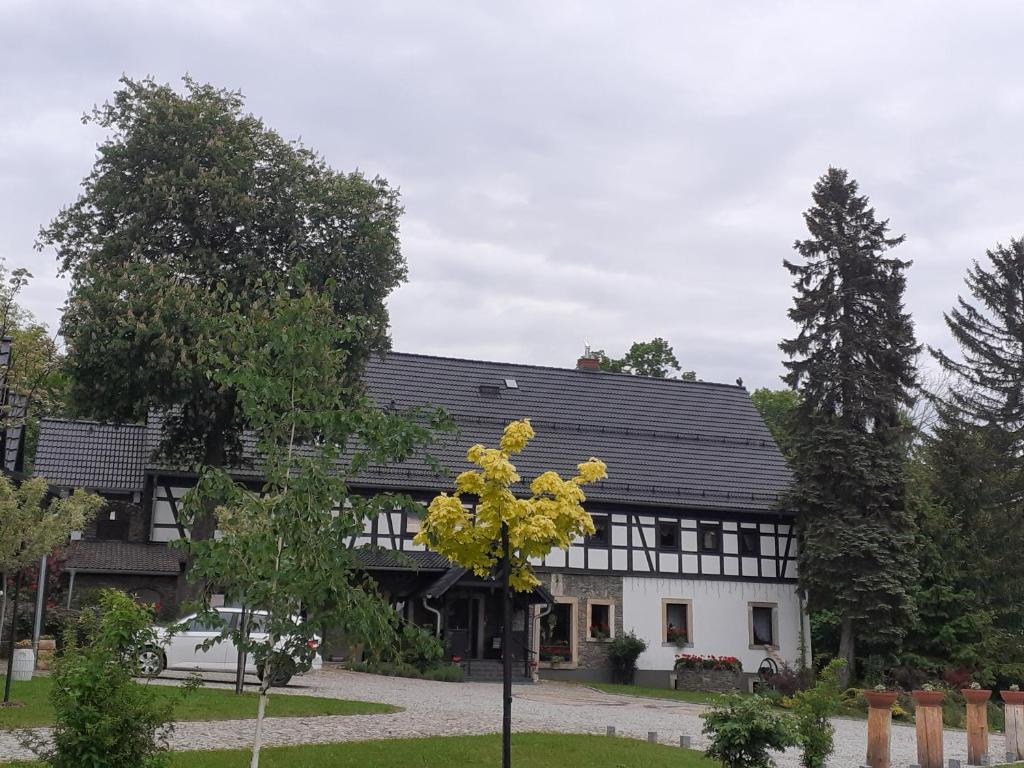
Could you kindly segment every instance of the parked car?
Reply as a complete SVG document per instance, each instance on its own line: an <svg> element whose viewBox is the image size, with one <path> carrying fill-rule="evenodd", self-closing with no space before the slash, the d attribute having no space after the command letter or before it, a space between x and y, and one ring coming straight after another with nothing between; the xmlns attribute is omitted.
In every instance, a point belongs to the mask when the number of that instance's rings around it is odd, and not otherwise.
<svg viewBox="0 0 1024 768"><path fill-rule="evenodd" d="M177 625L183 629L173 633L165 628L157 628L158 645L146 646L138 658L140 674L147 677L157 677L165 670L209 671L236 672L238 649L230 636L204 649L203 642L218 637L224 628L235 630L241 621L241 608L222 607L215 609L222 623L212 623L197 614L184 617ZM322 667L322 660L318 652L321 637L315 636L307 645L313 652L311 660L306 654L285 656L286 663L275 663L272 684L276 686L286 686L293 675ZM252 615L250 636L256 641L267 640L267 634L262 628L264 612L256 612ZM263 666L251 652L246 659L246 673L258 675L263 680ZM285 643L279 642L276 647L281 654Z"/></svg>

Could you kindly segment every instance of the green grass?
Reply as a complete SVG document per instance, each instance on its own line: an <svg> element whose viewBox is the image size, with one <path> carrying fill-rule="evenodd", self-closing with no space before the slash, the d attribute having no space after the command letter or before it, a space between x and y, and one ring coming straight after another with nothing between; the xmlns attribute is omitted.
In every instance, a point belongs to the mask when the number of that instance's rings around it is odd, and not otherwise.
<svg viewBox="0 0 1024 768"><path fill-rule="evenodd" d="M375 741L269 748L261 753L261 767L266 768L366 768L371 765L392 768L492 768L500 763L501 735L488 735ZM531 768L717 768L718 764L706 758L699 752L623 738L560 734L521 733L513 735L512 748L513 763ZM174 753L170 768L246 768L250 754L246 751L227 751ZM8 766L27 768L38 764L15 763Z"/></svg>
<svg viewBox="0 0 1024 768"><path fill-rule="evenodd" d="M207 688L200 688L176 703L173 718L178 721L204 721L255 718L257 709L257 696L253 693L245 693L239 696L231 690ZM49 677L36 677L29 681L12 682L11 698L25 706L0 708L0 730L51 725L53 721L53 710L49 700L52 681ZM371 714L395 712L399 710L389 705L300 695L272 693L268 707L268 716L275 717ZM152 684L153 696L177 699L181 693L178 688Z"/></svg>
<svg viewBox="0 0 1024 768"><path fill-rule="evenodd" d="M722 694L710 692L683 690L675 690L667 688L657 688L634 685L627 685L607 683L597 683L587 682L587 686L610 694L635 696L655 698L671 699L689 703L708 704L719 704L722 700Z"/></svg>

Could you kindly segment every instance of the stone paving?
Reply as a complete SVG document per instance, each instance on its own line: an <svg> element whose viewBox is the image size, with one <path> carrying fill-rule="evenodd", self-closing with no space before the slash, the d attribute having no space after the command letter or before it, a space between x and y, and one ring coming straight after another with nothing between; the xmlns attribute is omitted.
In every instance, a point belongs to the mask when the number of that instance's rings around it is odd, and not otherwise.
<svg viewBox="0 0 1024 768"><path fill-rule="evenodd" d="M266 722L266 743L275 745L412 737L492 733L501 729L501 686L495 683L449 683L374 676L333 669L326 669L297 678L288 688L288 693L381 702L403 707L402 713L300 718L269 718ZM707 745L700 733L702 705L666 700L612 695L577 685L546 682L532 686L518 686L514 689L513 720L517 731L547 731L604 734L611 724L621 736L646 739L649 731L656 731L663 743L678 744L680 735L689 735L696 749ZM217 721L201 723L179 723L175 729L171 743L174 749L248 748L253 733L253 721ZM849 768L863 765L867 723L862 720L836 719L836 751L829 766ZM898 725L893 728L892 752L894 765L907 766L916 761L913 727ZM0 730L0 761L28 757L14 734ZM949 730L945 734L945 757L960 759L966 765L965 733ZM779 768L799 768L798 752L790 750L778 757ZM993 762L1001 762L1004 742L999 734L989 739ZM165 684L176 684L175 680L160 680ZM209 682L214 687L225 683Z"/></svg>

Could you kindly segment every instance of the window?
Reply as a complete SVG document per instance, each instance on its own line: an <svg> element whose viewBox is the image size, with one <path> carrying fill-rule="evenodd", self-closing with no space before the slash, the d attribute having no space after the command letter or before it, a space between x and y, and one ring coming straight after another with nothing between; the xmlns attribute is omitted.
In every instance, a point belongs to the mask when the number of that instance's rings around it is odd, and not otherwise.
<svg viewBox="0 0 1024 768"><path fill-rule="evenodd" d="M720 524L702 523L698 525L698 548L701 553L719 553L721 550L721 528Z"/></svg>
<svg viewBox="0 0 1024 768"><path fill-rule="evenodd" d="M587 608L588 612L587 639L591 641L611 640L614 636L614 603L609 600L594 600L588 601Z"/></svg>
<svg viewBox="0 0 1024 768"><path fill-rule="evenodd" d="M741 556L755 557L761 555L760 538L760 533L755 529L741 529L739 533L739 550Z"/></svg>
<svg viewBox="0 0 1024 768"><path fill-rule="evenodd" d="M595 530L594 534L586 538L586 544L593 546L607 546L609 542L609 520L607 515L592 515Z"/></svg>
<svg viewBox="0 0 1024 768"><path fill-rule="evenodd" d="M777 605L765 603L761 604L755 603L749 605L750 647L777 646Z"/></svg>
<svg viewBox="0 0 1024 768"><path fill-rule="evenodd" d="M679 524L674 521L660 521L658 524L658 548L662 550L674 551L678 551L680 538L679 533Z"/></svg>
<svg viewBox="0 0 1024 768"><path fill-rule="evenodd" d="M555 664L564 663L572 663L574 659L573 648L574 644L573 627L575 620L575 603L557 603L552 606L550 611L539 619L539 661Z"/></svg>
<svg viewBox="0 0 1024 768"><path fill-rule="evenodd" d="M662 644L673 645L677 647L684 647L692 645L690 612L692 607L688 600L664 599L662 614Z"/></svg>

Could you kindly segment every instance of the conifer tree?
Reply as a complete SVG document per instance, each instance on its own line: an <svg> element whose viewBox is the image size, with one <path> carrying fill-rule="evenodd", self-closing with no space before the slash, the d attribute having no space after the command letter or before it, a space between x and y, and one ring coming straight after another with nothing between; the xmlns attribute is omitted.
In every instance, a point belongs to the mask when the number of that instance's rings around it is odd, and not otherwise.
<svg viewBox="0 0 1024 768"><path fill-rule="evenodd" d="M908 586L917 570L913 562L914 524L904 499L904 464L907 427L900 410L911 404L915 378L913 359L918 351L911 319L902 306L907 262L885 255L905 238L889 236L888 220L877 220L874 210L845 170L830 167L813 188L813 206L803 215L811 237L794 243L801 260L783 262L794 278L795 301L788 314L799 329L795 337L779 345L788 358L785 380L801 397L791 422L794 481L790 502L798 515L801 582L812 610L830 609L840 617L840 655L848 661L844 676L853 671L857 639L899 641L914 614Z"/></svg>

